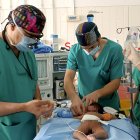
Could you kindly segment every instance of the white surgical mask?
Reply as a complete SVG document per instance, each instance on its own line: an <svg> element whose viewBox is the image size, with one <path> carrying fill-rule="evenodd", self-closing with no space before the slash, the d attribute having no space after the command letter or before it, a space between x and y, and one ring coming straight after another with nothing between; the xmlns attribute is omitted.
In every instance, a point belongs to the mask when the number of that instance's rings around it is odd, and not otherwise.
<svg viewBox="0 0 140 140"><path fill-rule="evenodd" d="M97 45L96 48L94 48L89 52L84 49L83 49L86 54L88 55L95 56L95 55L100 49L99 45L98 47Z"/></svg>
<svg viewBox="0 0 140 140"><path fill-rule="evenodd" d="M95 55L100 49L99 45L98 47L97 45L95 49L94 47L89 53L90 55L95 56Z"/></svg>
<svg viewBox="0 0 140 140"><path fill-rule="evenodd" d="M84 49L83 49L86 54L89 55L89 52Z"/></svg>

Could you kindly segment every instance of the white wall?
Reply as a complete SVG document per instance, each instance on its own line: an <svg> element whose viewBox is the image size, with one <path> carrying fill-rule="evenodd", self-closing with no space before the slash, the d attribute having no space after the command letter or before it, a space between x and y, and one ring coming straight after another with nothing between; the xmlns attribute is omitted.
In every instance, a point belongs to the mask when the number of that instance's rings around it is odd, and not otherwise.
<svg viewBox="0 0 140 140"><path fill-rule="evenodd" d="M42 10L46 17L47 17L47 21L46 26L44 30L44 38L45 40L47 35L48 37L52 32L53 34L53 1L51 0L6 0L6 3L4 0L0 0L0 23L5 19L6 19L10 11L15 9L18 5L25 4L30 4L35 6Z"/></svg>
<svg viewBox="0 0 140 140"><path fill-rule="evenodd" d="M49 38L50 34L54 33L59 35L60 41L61 41L60 45L64 46L65 42L69 41L72 44L76 42L75 34L75 30L79 23L87 21L86 16L89 12L93 12L95 18L94 22L97 24L102 36L104 36L114 40L119 40L119 42L123 45L124 40L125 42L126 35L128 31L127 30L123 30L121 34L116 34L116 29L120 27L133 26L139 26L140 24L140 19L138 16L140 12L140 0L107 0L7 0L6 5L4 0L0 0L0 22L2 22L7 16L10 10L14 9L17 6L24 3L31 4L41 9L46 16L47 18L47 22L44 31L44 38L45 40ZM66 18L70 15L75 15L73 14L80 16L80 20L75 22L68 22Z"/></svg>
<svg viewBox="0 0 140 140"><path fill-rule="evenodd" d="M140 5L140 0L54 0L55 2L55 6L58 7L65 7L65 8L67 7L71 7L73 5L73 1L75 3L75 7L82 7L97 6L124 6L128 5L126 6L131 5Z"/></svg>
<svg viewBox="0 0 140 140"><path fill-rule="evenodd" d="M134 26L139 26L140 24L140 18L138 18L138 14L140 13L140 0L127 0L129 1L123 0L117 0L119 1L113 0L58 0L54 0L55 2L55 7L56 19L57 23L54 32L60 36L58 37L63 38L62 46L67 41L71 42L71 44L72 44L76 42L75 34L75 30L79 23L87 21L86 16L88 13L93 12L95 18L94 22L98 25L99 30L102 36L104 36L116 41L117 39L122 46L123 46L128 31L127 29L123 30L121 34L116 33L117 28L123 27ZM82 20L75 22L68 22L67 19L68 15L75 15L73 14L80 16Z"/></svg>
<svg viewBox="0 0 140 140"><path fill-rule="evenodd" d="M63 39L62 46L67 41L71 42L71 44L75 43L76 41L75 34L75 30L79 23L87 21L86 16L92 9L93 13L95 11L98 13L94 13L95 18L94 21L98 26L100 32L102 36L104 36L114 40L118 40L121 45L123 45L126 38L126 37L128 30L122 30L122 32L123 33L119 34L116 32L117 28L123 27L134 26L139 26L140 24L140 18L138 18L138 13L140 13L140 6L107 6L103 7L95 6L91 6L89 7L79 7L75 8L75 14L81 16L81 20L80 21L72 22L68 22L67 20L67 16L72 14L71 13L70 10L72 8L63 8L59 7L55 8L56 16L56 21L57 21L55 33L56 33L60 36L59 37Z"/></svg>
<svg viewBox="0 0 140 140"><path fill-rule="evenodd" d="M75 2L76 6L81 7L92 6L90 5L95 6L120 6L125 5L123 6L130 5L140 5L140 0L83 0L81 3L81 0L75 0ZM86 2L83 2L84 1Z"/></svg>

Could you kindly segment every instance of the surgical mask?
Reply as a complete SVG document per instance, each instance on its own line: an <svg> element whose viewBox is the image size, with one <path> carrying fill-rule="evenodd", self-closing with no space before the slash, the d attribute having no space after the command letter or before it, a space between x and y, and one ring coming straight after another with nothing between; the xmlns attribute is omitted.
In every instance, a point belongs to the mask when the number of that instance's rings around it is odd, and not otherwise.
<svg viewBox="0 0 140 140"><path fill-rule="evenodd" d="M86 54L89 55L89 52L84 49L83 49Z"/></svg>
<svg viewBox="0 0 140 140"><path fill-rule="evenodd" d="M37 43L36 42L35 40L26 36L23 36L22 40L15 46L18 50L25 52L30 51L30 48L28 48L33 44ZM30 45L30 44L31 44L31 45Z"/></svg>
<svg viewBox="0 0 140 140"><path fill-rule="evenodd" d="M84 49L84 52L88 55L95 56L95 55L100 49L99 45L98 47L97 45L96 48L94 48L89 52Z"/></svg>
<svg viewBox="0 0 140 140"><path fill-rule="evenodd" d="M15 46L18 50L26 52L31 50L30 49L29 47L37 42L37 40L36 40L24 35L16 23L13 16L13 12L12 14L12 18L15 25L19 31L22 35L23 36L20 42L17 44L16 45L14 44L10 41L11 45Z"/></svg>
<svg viewBox="0 0 140 140"><path fill-rule="evenodd" d="M95 56L95 55L100 49L99 45L98 47L97 45L95 49L94 47L89 53L90 55Z"/></svg>

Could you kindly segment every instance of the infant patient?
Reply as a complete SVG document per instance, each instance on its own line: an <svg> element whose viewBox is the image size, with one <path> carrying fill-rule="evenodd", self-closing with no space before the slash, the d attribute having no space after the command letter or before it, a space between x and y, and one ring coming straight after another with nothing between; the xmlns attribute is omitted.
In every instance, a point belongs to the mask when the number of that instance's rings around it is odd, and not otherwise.
<svg viewBox="0 0 140 140"><path fill-rule="evenodd" d="M77 129L75 132L74 130L73 137L79 140L89 140L104 139L108 138L108 135L106 131L102 126L100 122L97 121L99 120L92 120L88 119L90 120L83 120L80 125ZM108 121L112 119L116 119L117 118L113 115L108 113L104 113L103 115L103 108L97 103L93 103L93 104L87 107L86 109L86 113L83 115L79 116L75 116L74 118L81 119L83 118L83 116L88 114L90 115L88 116L93 115L95 116L93 117L104 121Z"/></svg>

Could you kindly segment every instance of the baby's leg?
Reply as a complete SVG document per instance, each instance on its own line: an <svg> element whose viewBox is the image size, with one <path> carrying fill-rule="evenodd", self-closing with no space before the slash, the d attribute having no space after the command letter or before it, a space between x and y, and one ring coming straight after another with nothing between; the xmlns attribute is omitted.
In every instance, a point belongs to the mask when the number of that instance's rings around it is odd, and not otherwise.
<svg viewBox="0 0 140 140"><path fill-rule="evenodd" d="M89 131L91 131L92 130L91 125L90 125L91 121L85 121L81 123L81 125L78 128L78 129L77 129L78 131L76 131L73 133L73 137L79 140L88 140L87 136L86 135L89 133ZM80 131L79 133L78 131ZM80 132L82 132L81 134ZM83 134L84 133L84 134Z"/></svg>
<svg viewBox="0 0 140 140"><path fill-rule="evenodd" d="M96 121L95 120L92 124L92 133L94 133L90 135L90 136L94 135L92 136L95 137L97 139L104 139L108 138L108 135L106 131L101 125L102 124Z"/></svg>

